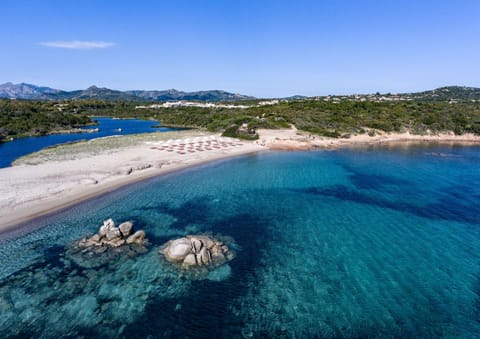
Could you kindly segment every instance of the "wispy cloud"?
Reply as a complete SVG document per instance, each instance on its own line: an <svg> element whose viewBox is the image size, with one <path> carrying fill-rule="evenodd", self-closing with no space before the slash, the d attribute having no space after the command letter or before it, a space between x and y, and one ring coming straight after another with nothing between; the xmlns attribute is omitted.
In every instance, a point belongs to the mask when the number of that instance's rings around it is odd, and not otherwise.
<svg viewBox="0 0 480 339"><path fill-rule="evenodd" d="M74 40L76 41L55 41L41 42L37 44L46 47L56 48L73 49L100 49L112 47L116 45L116 44L112 42L98 41L80 41Z"/></svg>

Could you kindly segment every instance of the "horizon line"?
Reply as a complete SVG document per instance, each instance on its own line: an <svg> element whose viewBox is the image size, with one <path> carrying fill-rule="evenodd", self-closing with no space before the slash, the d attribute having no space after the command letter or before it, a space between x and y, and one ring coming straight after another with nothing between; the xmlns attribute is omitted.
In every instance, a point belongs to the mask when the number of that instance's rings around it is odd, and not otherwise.
<svg viewBox="0 0 480 339"><path fill-rule="evenodd" d="M175 88L159 89L127 89L123 90L100 86L93 84L83 89L74 89L68 90L25 82L14 83L11 80L4 83L0 83L0 86L9 85L19 86L20 85L26 85L41 88L48 88L54 90L66 92L83 91L93 87L100 89L105 89L122 92L139 91L175 91L187 93L198 92L223 91L228 93L241 95L244 96L249 96L258 99L266 99L285 98L298 96L303 97L315 97L338 96L367 95L378 94L384 95L388 94L392 95L416 93L421 92L437 90L439 89L453 87L476 89L480 89L480 87L465 85L442 85L434 88L411 91L405 91L399 92L389 91L379 92L381 91L363 92L355 92L336 94L317 94L311 95L297 94L278 96L259 96L241 93L241 92L232 91L221 89L208 89L186 90L180 90Z"/></svg>

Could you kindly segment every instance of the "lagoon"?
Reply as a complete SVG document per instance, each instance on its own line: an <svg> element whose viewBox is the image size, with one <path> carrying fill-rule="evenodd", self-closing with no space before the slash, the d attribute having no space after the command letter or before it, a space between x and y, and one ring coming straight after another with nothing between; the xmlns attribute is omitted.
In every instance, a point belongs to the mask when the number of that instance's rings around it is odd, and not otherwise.
<svg viewBox="0 0 480 339"><path fill-rule="evenodd" d="M0 143L0 168L10 166L13 161L20 157L40 150L46 147L71 142L82 140L89 140L102 137L117 135L122 135L142 133L161 132L176 130L175 128L159 127L154 127L160 124L156 121L152 121L136 119L115 119L107 117L93 117L92 119L98 121L98 125L83 128L89 130L98 128L99 130L96 132L73 134L56 134L44 136L20 138L6 143Z"/></svg>
<svg viewBox="0 0 480 339"><path fill-rule="evenodd" d="M0 241L0 333L8 337L98 336L119 337L322 337L472 337L480 333L478 318L480 310L480 169L480 148L434 145L424 146L367 147L324 151L279 153L267 152L212 163L155 178L124 188L30 223L27 233L5 236ZM157 249L168 239L204 231L232 237L237 245L237 255L223 271L208 279L194 280L163 264ZM109 262L96 267L71 259L67 250L75 240L97 231L99 225L110 216L117 221L132 220L137 227L145 230L151 243L146 253Z"/></svg>

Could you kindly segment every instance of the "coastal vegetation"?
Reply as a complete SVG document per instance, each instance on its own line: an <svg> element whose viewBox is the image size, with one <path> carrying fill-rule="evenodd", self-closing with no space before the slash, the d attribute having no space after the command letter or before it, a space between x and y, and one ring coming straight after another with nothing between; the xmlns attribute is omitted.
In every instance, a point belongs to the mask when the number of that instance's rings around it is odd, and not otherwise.
<svg viewBox="0 0 480 339"><path fill-rule="evenodd" d="M67 111L59 110L59 106L52 102L20 100L0 100L0 142L14 138L24 136L30 136L43 135L57 131L64 131L94 123L84 114L78 114L73 111Z"/></svg>
<svg viewBox="0 0 480 339"><path fill-rule="evenodd" d="M71 128L93 123L88 117L97 116L108 116L120 118L140 118L160 121L163 125L202 128L216 132L223 132L225 136L231 136L249 139L255 138L254 131L259 128L275 129L288 127L293 123L299 130L330 137L347 137L352 134L374 134L378 131L393 132L409 131L415 134L425 134L452 131L456 134L472 133L480 135L480 102L475 100L454 102L423 100L383 101L370 101L346 100L334 101L315 98L308 99L282 100L273 105L252 105L246 108L204 107L161 107L161 106L138 108L139 103L128 101L115 101L90 99L82 100L48 101L0 100L0 139L28 135L42 135L56 130Z"/></svg>

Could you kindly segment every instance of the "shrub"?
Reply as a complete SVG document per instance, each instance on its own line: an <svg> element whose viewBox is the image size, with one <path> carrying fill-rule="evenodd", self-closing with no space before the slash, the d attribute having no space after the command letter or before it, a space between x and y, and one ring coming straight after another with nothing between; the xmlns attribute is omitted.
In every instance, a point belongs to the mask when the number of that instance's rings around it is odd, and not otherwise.
<svg viewBox="0 0 480 339"><path fill-rule="evenodd" d="M247 140L256 140L260 137L259 136L258 134L252 134L245 132L243 132L239 131L239 126L235 124L230 126L222 133L222 136L227 137L237 138Z"/></svg>

